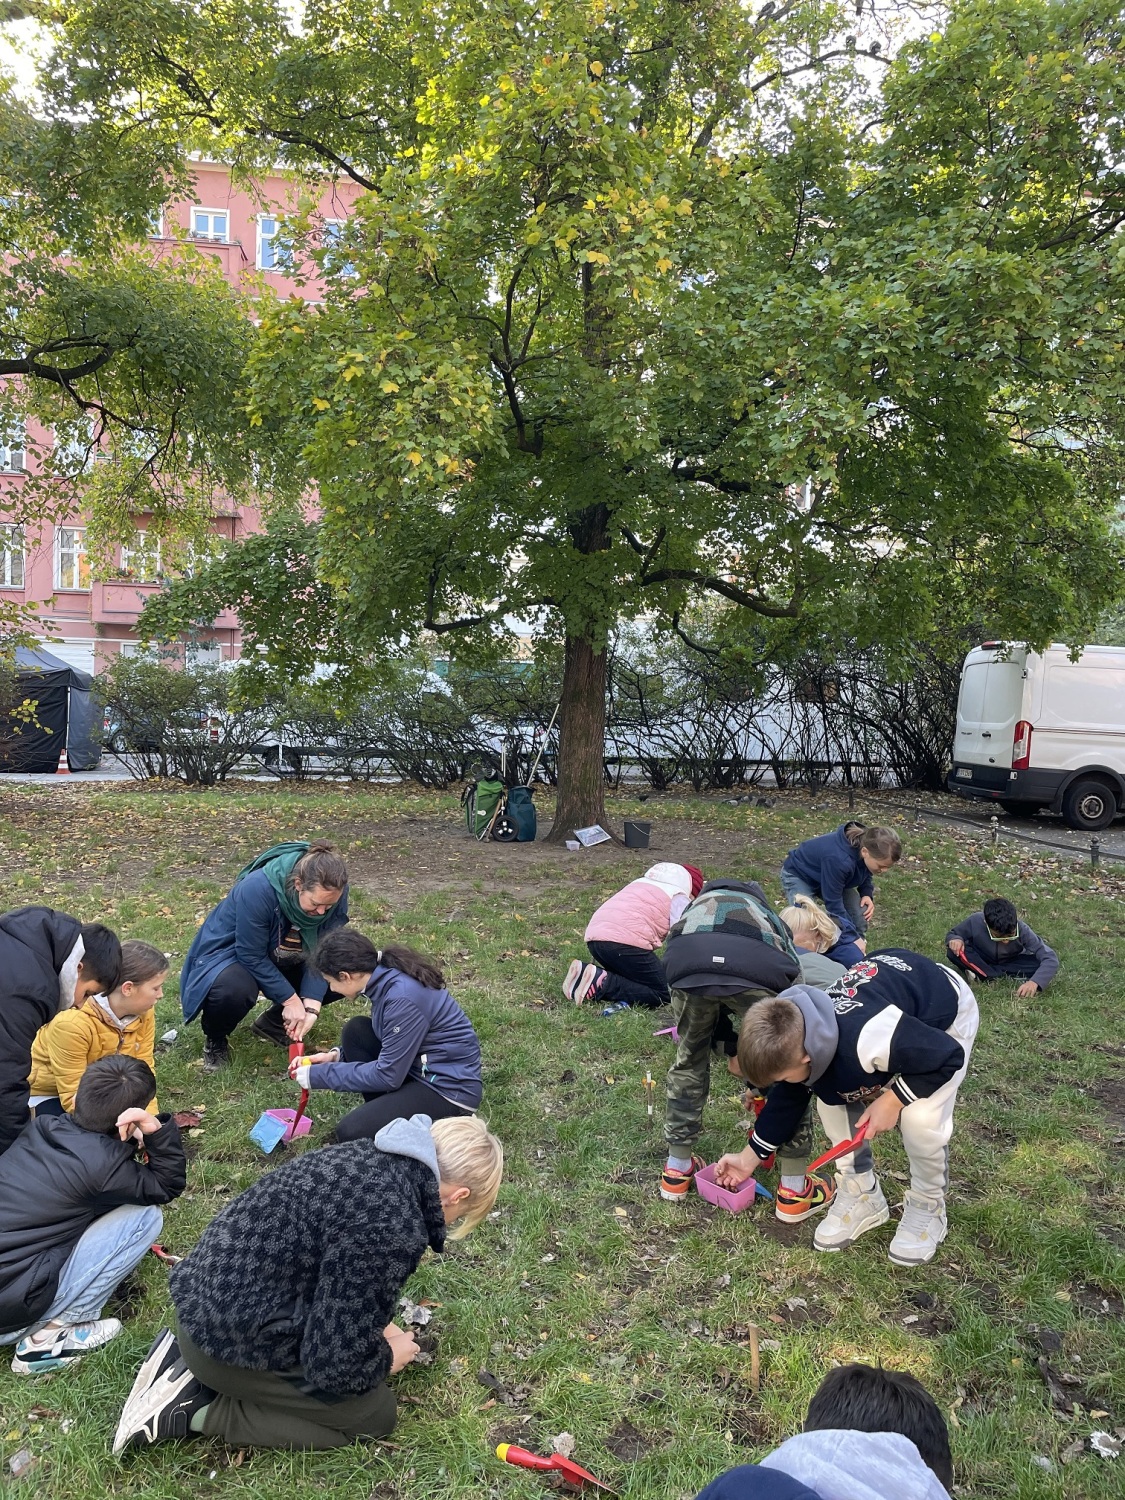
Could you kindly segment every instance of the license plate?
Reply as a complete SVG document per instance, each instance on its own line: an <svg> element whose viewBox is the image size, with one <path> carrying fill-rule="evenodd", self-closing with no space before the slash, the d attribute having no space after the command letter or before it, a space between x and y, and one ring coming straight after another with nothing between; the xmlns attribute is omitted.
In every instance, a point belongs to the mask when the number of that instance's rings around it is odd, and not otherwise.
<svg viewBox="0 0 1125 1500"><path fill-rule="evenodd" d="M967 768L959 768L955 774L957 779L971 780L973 776L973 769L965 767Z"/></svg>

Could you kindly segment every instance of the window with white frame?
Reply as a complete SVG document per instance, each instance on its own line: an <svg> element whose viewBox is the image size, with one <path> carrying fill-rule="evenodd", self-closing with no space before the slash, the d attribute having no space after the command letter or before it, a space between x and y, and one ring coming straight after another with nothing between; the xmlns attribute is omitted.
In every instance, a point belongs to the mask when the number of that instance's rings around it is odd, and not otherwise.
<svg viewBox="0 0 1125 1500"><path fill-rule="evenodd" d="M192 232L194 237L220 242L227 242L229 234L229 214L225 211L218 211L195 207L192 211Z"/></svg>
<svg viewBox="0 0 1125 1500"><path fill-rule="evenodd" d="M121 547L120 577L139 583L156 583L161 573L161 555L160 538L151 538L145 530L138 530L130 544Z"/></svg>
<svg viewBox="0 0 1125 1500"><path fill-rule="evenodd" d="M292 258L289 248L284 242L284 220L274 214L262 214L257 219L257 266L264 270L289 271L292 267Z"/></svg>
<svg viewBox="0 0 1125 1500"><path fill-rule="evenodd" d="M355 267L340 250L346 231L346 220L325 220L322 229L322 246L326 252L322 263L325 271L335 275L350 276L355 275Z"/></svg>
<svg viewBox="0 0 1125 1500"><path fill-rule="evenodd" d="M9 472L23 472L25 468L25 447L26 437L24 424L17 419L7 422L0 430L0 471Z"/></svg>
<svg viewBox="0 0 1125 1500"><path fill-rule="evenodd" d="M90 571L86 548L86 530L81 527L59 527L56 531L55 564L55 588L59 590L88 590L90 586Z"/></svg>
<svg viewBox="0 0 1125 1500"><path fill-rule="evenodd" d="M15 524L0 524L0 588L23 588L25 579L23 528Z"/></svg>
<svg viewBox="0 0 1125 1500"><path fill-rule="evenodd" d="M222 666L222 652L220 643L216 641L190 641L185 643L184 651L185 665L190 668Z"/></svg>

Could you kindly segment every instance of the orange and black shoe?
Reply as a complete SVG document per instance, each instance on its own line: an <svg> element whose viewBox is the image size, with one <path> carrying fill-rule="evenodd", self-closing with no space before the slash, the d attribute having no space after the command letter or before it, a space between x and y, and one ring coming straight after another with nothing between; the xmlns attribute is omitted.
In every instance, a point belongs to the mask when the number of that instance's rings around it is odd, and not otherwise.
<svg viewBox="0 0 1125 1500"><path fill-rule="evenodd" d="M791 1224L797 1223L829 1206L835 1195L835 1182L827 1178L815 1176L806 1178L804 1191L798 1192L779 1186L776 1191L775 1208L776 1217L783 1222Z"/></svg>
<svg viewBox="0 0 1125 1500"><path fill-rule="evenodd" d="M666 1165L662 1174L660 1186L660 1196L667 1201L678 1201L689 1193L695 1173L706 1164L700 1156L692 1155L690 1168L686 1172L673 1169Z"/></svg>

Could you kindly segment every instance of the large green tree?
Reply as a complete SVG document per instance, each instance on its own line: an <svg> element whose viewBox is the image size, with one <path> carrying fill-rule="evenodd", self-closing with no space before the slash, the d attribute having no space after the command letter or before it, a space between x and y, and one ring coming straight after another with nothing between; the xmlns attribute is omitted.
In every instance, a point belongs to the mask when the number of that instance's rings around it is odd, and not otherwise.
<svg viewBox="0 0 1125 1500"><path fill-rule="evenodd" d="M184 134L169 123L139 133L122 120L59 106L50 70L31 100L0 69L0 436L33 453L27 479L4 485L4 518L34 528L82 509L89 519L94 555L114 539L126 540L140 511L150 514L149 531L184 538L207 533L215 493L249 492L271 475L269 450L248 427L241 385L254 332L248 301L227 284L210 259L185 245L158 257L147 240L153 217L186 183ZM0 643L10 648L35 621L33 611L0 599ZM0 9L0 23L33 9L46 24L59 11L49 4Z"/></svg>
<svg viewBox="0 0 1125 1500"><path fill-rule="evenodd" d="M847 608L852 639L919 638L956 605L1013 638L1082 637L1118 590L1121 552L1107 525L1117 501L1119 407L1125 378L1122 332L1125 78L1120 5L1109 0L965 0L932 10L932 24L897 34L895 4L646 0L445 0L312 0L297 30L273 1L143 5L73 0L54 74L60 102L102 120L167 127L180 117L248 170L281 147L297 167L345 172L366 188L343 246L319 253L329 284L320 307L286 303L267 311L252 359L251 421L276 426L319 487L323 508L309 562L338 599L344 632L364 648L425 629L451 638L498 631L508 615L537 616L566 643L557 834L601 816L606 641L619 620L645 615L660 627L709 594L785 631Z"/></svg>

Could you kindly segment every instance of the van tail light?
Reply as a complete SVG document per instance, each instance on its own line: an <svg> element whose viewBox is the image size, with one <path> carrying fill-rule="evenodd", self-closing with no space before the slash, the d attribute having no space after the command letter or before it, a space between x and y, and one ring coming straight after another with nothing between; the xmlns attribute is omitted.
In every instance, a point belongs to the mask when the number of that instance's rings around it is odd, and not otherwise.
<svg viewBox="0 0 1125 1500"><path fill-rule="evenodd" d="M1028 768L1030 760L1032 737L1032 725L1027 721L1020 721L1015 725L1012 760L1012 768L1018 770Z"/></svg>

